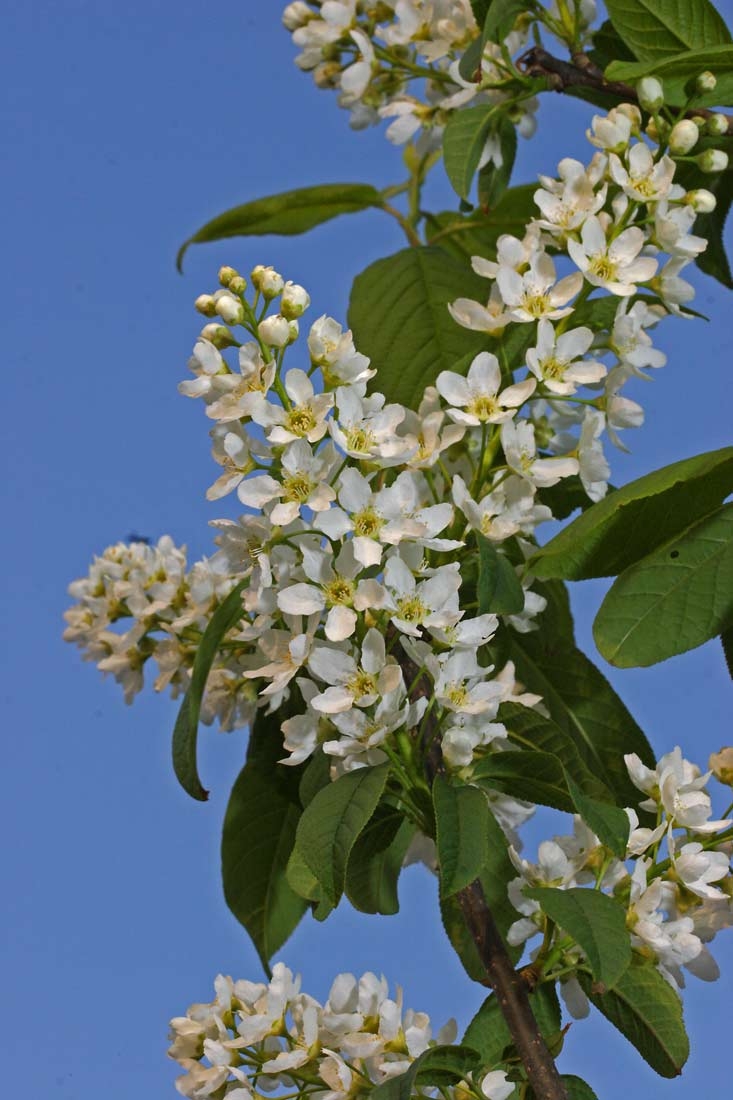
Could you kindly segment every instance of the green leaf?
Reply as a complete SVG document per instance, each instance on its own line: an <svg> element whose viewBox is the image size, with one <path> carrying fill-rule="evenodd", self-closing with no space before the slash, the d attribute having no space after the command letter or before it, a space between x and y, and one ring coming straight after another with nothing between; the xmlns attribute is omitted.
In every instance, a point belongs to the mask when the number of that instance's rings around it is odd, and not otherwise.
<svg viewBox="0 0 733 1100"><path fill-rule="evenodd" d="M713 91L695 97L695 107L708 107L731 104L733 97L733 45L726 44L706 47L678 53L661 59L636 62L612 62L605 71L606 79L634 84L646 76L653 76L663 82L666 103L676 106L684 106L688 98L686 85L702 71L712 71L718 82Z"/></svg>
<svg viewBox="0 0 733 1100"><path fill-rule="evenodd" d="M492 0L470 0L472 10L477 23L480 28L484 25Z"/></svg>
<svg viewBox="0 0 733 1100"><path fill-rule="evenodd" d="M483 40L499 44L503 43L514 27L518 16L527 12L528 6L526 0L492 0L484 23Z"/></svg>
<svg viewBox="0 0 733 1100"><path fill-rule="evenodd" d="M733 289L733 276L730 263L726 254L724 235L727 220L733 200L733 137L723 138L702 137L694 152L701 152L708 148L719 148L730 156L727 171L715 174L704 174L695 163L680 164L675 179L687 190L704 188L712 192L716 199L715 209L709 213L699 214L694 224L694 232L708 241L708 247L696 257L697 266L705 273L715 278L729 289Z"/></svg>
<svg viewBox="0 0 733 1100"><path fill-rule="evenodd" d="M297 773L276 763L283 752L279 718L259 713L255 724L265 728L269 743L268 751L259 753L245 764L233 787L224 819L221 853L224 894L229 908L249 934L265 969L269 961L291 934L305 912L306 904L291 888L286 877L286 868L294 843L300 809L297 803Z"/></svg>
<svg viewBox="0 0 733 1100"><path fill-rule="evenodd" d="M449 781L439 775L435 779L432 789L436 823L436 836L440 876L440 891L443 896L448 897L458 892L479 876L490 857L487 820L490 816L486 795L479 788Z"/></svg>
<svg viewBox="0 0 733 1100"><path fill-rule="evenodd" d="M499 138L502 164L498 167L492 160L479 170L478 185L478 195L479 205L486 210L497 205L508 186L514 165L517 149L517 139L516 128L505 114L500 114L495 130Z"/></svg>
<svg viewBox="0 0 733 1100"><path fill-rule="evenodd" d="M331 783L330 770L333 759L324 753L320 745L316 750L303 771L299 789L299 797L302 808L307 807L320 790Z"/></svg>
<svg viewBox="0 0 733 1100"><path fill-rule="evenodd" d="M473 179L478 167L479 161L496 116L496 107L487 104L457 110L451 114L443 135L443 154L446 173L456 193L463 199L468 199Z"/></svg>
<svg viewBox="0 0 733 1100"><path fill-rule="evenodd" d="M721 633L721 642L725 660L728 671L733 680L733 627Z"/></svg>
<svg viewBox="0 0 733 1100"><path fill-rule="evenodd" d="M459 72L463 79L470 83L477 83L477 73L480 68L484 45L483 36L480 35L471 42L462 55L459 62Z"/></svg>
<svg viewBox="0 0 733 1100"><path fill-rule="evenodd" d="M482 334L463 329L450 317L447 304L462 296L480 299L487 294L486 283L462 264L454 262L439 248L414 247L375 262L354 280L349 309L349 322L356 344L378 370L377 387L388 399L416 409L427 385L432 385L442 370L464 371L486 342Z"/></svg>
<svg viewBox="0 0 733 1100"><path fill-rule="evenodd" d="M671 1078L680 1074L689 1054L689 1044L683 1023L681 999L652 964L634 955L630 966L613 989L603 993L596 992L590 978L580 972L578 976L581 985L591 1001L636 1048L649 1065L661 1076Z"/></svg>
<svg viewBox="0 0 733 1100"><path fill-rule="evenodd" d="M730 42L731 37L724 21L709 0L607 0L606 9L618 34L639 60L654 60L667 55Z"/></svg>
<svg viewBox="0 0 733 1100"><path fill-rule="evenodd" d="M675 535L697 519L706 516L733 491L733 447L728 447L673 463L632 482L595 504L564 529L533 556L530 562L531 573L540 578L552 577L575 580L618 574Z"/></svg>
<svg viewBox="0 0 733 1100"><path fill-rule="evenodd" d="M525 895L539 903L544 913L562 929L571 935L585 952L595 979L609 989L614 987L631 963L631 950L625 910L618 901L596 890L579 887L564 889L549 887L530 887L524 889Z"/></svg>
<svg viewBox="0 0 733 1100"><path fill-rule="evenodd" d="M606 20L592 35L593 48L587 53L595 65L603 71L612 61L636 61L635 56L615 29L610 20Z"/></svg>
<svg viewBox="0 0 733 1100"><path fill-rule="evenodd" d="M608 848L621 860L625 860L630 828L629 818L622 808L587 796L573 780L571 776L566 773L567 788L578 812L585 823L598 837L602 844Z"/></svg>
<svg viewBox="0 0 733 1100"><path fill-rule="evenodd" d="M306 864L297 848L293 848L286 869L286 876L288 884L296 894L307 902L313 903L318 919L324 919L332 911L333 907L324 901L322 890L316 878Z"/></svg>
<svg viewBox="0 0 733 1100"><path fill-rule="evenodd" d="M477 537L479 556L479 570L477 588L478 614L492 613L499 614L518 614L523 610L525 601L524 590L510 561L487 539L479 533Z"/></svg>
<svg viewBox="0 0 733 1100"><path fill-rule="evenodd" d="M497 239L504 233L522 238L528 221L537 215L537 208L533 197L537 189L537 183L529 183L512 188L506 191L494 209L488 212L476 211L468 217L461 217L452 211L428 215L426 222L426 232L429 243L438 245L462 262L474 255L495 259ZM489 284L484 280L484 299L488 298ZM531 326L517 326L523 328Z"/></svg>
<svg viewBox="0 0 733 1100"><path fill-rule="evenodd" d="M353 213L384 205L380 194L373 186L366 184L342 183L306 187L255 200L233 208L209 221L183 244L177 255L177 268L181 271L184 254L191 244L219 240L232 237L274 234L279 235L298 235L342 214Z"/></svg>
<svg viewBox="0 0 733 1100"><path fill-rule="evenodd" d="M184 790L194 799L204 801L208 799L208 793L203 787L198 776L196 747L200 710L208 676L221 642L227 632L237 624L244 614L241 595L248 582L247 578L237 584L214 612L203 634L195 657L190 684L180 708L174 728L172 746L173 765L176 776Z"/></svg>
<svg viewBox="0 0 733 1100"><path fill-rule="evenodd" d="M348 860L345 883L345 893L354 908L361 912L388 915L396 914L399 910L397 884L405 854L415 832L415 826L396 808L382 804L361 833L353 847Z"/></svg>
<svg viewBox="0 0 733 1100"><path fill-rule="evenodd" d="M476 1050L480 1054L482 1066L492 1067L501 1061L503 1053L512 1042L509 1030L502 1013L496 995L492 993L482 1004L475 1016L471 1020L461 1042ZM561 1011L554 985L547 983L538 987L529 997L531 1008L543 1036L548 1046L554 1046L561 1031Z"/></svg>
<svg viewBox="0 0 733 1100"><path fill-rule="evenodd" d="M728 504L694 524L621 574L608 592L595 620L593 633L600 652L609 662L619 667L645 667L696 647L733 626L733 504Z"/></svg>
<svg viewBox="0 0 733 1100"><path fill-rule="evenodd" d="M389 772L389 762L379 765L346 773L319 791L304 811L299 823L296 838L296 849L305 864L318 881L325 901L332 907L337 905L343 892L349 856L358 837L373 814L384 791Z"/></svg>
<svg viewBox="0 0 733 1100"><path fill-rule="evenodd" d="M428 1049L416 1059L405 1073L389 1079L370 1091L370 1100L410 1100L419 1086L447 1086L463 1080L467 1074L478 1068L479 1059L477 1053L467 1047L459 1046L437 1046Z"/></svg>
<svg viewBox="0 0 733 1100"><path fill-rule="evenodd" d="M596 1093L593 1090L584 1080L574 1075L561 1075L561 1079L566 1089L568 1100L598 1100Z"/></svg>
<svg viewBox="0 0 733 1100"><path fill-rule="evenodd" d="M472 770L471 781L480 783L510 796L567 812L575 812L575 803L569 794L564 770L557 757L549 753L535 750L525 751L509 750L491 754L479 760Z"/></svg>

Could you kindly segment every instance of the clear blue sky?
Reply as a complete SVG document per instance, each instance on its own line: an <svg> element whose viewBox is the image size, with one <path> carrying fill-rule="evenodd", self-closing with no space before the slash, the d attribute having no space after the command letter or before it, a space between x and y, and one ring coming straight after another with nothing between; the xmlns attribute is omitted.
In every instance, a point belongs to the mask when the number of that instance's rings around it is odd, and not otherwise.
<svg viewBox="0 0 733 1100"><path fill-rule="evenodd" d="M126 710L119 691L60 641L66 584L85 571L92 553L134 531L151 536L169 532L196 556L211 550L208 519L237 513L235 503L206 504L203 492L214 476L201 408L176 394L199 320L190 305L198 293L213 289L219 264L270 263L312 291L314 316L326 311L344 319L351 277L373 259L403 247L392 222L375 213L333 223L304 238L239 241L191 250L182 279L172 263L180 241L207 218L238 202L303 184L362 180L384 185L400 177L399 158L378 132L352 135L334 100L296 70L277 0L206 6L187 0L130 0L125 5L76 0L6 6L3 17L2 268L6 474L3 479L4 683L3 885L2 998L3 1095L75 1100L160 1100L173 1095L174 1066L165 1058L167 1021L195 1000L208 1000L216 971L256 978L259 966L246 938L224 906L219 883L218 839L227 793L243 758L244 736L205 733L201 767L213 797L206 806L192 803L175 784L169 763L169 737L176 705L148 694ZM463 1026L483 996L465 980L439 929L434 883L418 868L404 875L403 912L395 919L363 918L345 909L323 927L308 919L281 954L318 996L338 970L376 969L405 987L407 1003L442 1021L453 1013ZM701 277L697 307L714 320L668 323L661 338L671 363L643 393L649 416L629 458L613 455L616 484L683 456L730 443L729 335L733 296ZM572 1026L563 1067L586 1076L602 1098L686 1100L729 1087L733 933L714 946L724 978L711 987L692 979L684 1000L695 1052L681 1081L662 1083L601 1019ZM718 648L714 643L655 670L610 675L660 752L678 743L699 762L732 738L733 691ZM523 147L518 181L530 179L570 152L588 156L581 136L586 107L559 99L542 107L543 119L555 119L543 138ZM574 593L584 642L602 587L588 584ZM435 193L452 202L442 182Z"/></svg>

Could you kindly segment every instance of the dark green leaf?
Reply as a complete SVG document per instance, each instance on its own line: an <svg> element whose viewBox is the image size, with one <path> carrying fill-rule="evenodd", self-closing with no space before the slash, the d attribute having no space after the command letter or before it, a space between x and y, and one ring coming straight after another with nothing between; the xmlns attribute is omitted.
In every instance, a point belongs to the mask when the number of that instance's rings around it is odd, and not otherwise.
<svg viewBox="0 0 733 1100"><path fill-rule="evenodd" d="M536 577L554 577L575 580L618 574L694 522L710 513L733 491L733 447L727 447L668 465L628 484L588 509L535 554L531 560L531 570Z"/></svg>
<svg viewBox="0 0 733 1100"><path fill-rule="evenodd" d="M582 1079L574 1075L561 1075L561 1079L566 1089L568 1100L598 1100L596 1094L590 1086Z"/></svg>
<svg viewBox="0 0 733 1100"><path fill-rule="evenodd" d="M486 210L496 206L507 189L511 176L517 152L517 138L515 126L503 113L498 119L496 130L499 138L501 154L501 165L497 166L492 159L480 169L478 179L478 195L479 205Z"/></svg>
<svg viewBox="0 0 733 1100"><path fill-rule="evenodd" d="M491 994L484 1002L469 1024L462 1042L479 1052L483 1067L491 1067L500 1062L505 1049L511 1045L511 1037L495 994ZM548 1046L554 1046L560 1034L561 1026L561 1011L554 985L547 983L538 987L530 996L530 1005L541 1032Z"/></svg>
<svg viewBox="0 0 733 1100"><path fill-rule="evenodd" d="M333 758L325 754L320 746L308 762L303 772L299 790L299 797L302 808L307 807L320 790L327 786L331 782L330 771Z"/></svg>
<svg viewBox="0 0 733 1100"><path fill-rule="evenodd" d="M591 1001L636 1048L649 1065L661 1076L671 1078L680 1074L689 1054L689 1044L683 1023L681 999L652 964L634 955L631 965L612 990L602 993L595 992L591 978L579 973L579 981Z"/></svg>
<svg viewBox="0 0 733 1100"><path fill-rule="evenodd" d="M600 652L611 663L619 667L645 667L696 647L733 626L733 504L728 504L694 524L621 574L608 592L595 620L593 633Z"/></svg>
<svg viewBox="0 0 733 1100"><path fill-rule="evenodd" d="M538 188L535 182L514 187L505 192L497 206L489 212L476 211L469 217L461 217L453 212L445 212L427 216L426 230L429 243L438 245L462 263L474 255L495 259L497 239L505 233L522 238L528 221L537 215L537 208L533 197ZM488 299L489 284L483 280L484 292L481 299ZM525 329L532 326L515 326Z"/></svg>
<svg viewBox="0 0 733 1100"><path fill-rule="evenodd" d="M226 633L236 625L243 616L242 593L248 582L247 578L236 585L212 615L199 644L192 671L191 681L180 708L173 732L172 753L175 774L184 790L193 798L202 801L208 800L208 792L203 788L198 775L196 746L200 709L209 673L220 644Z"/></svg>
<svg viewBox="0 0 733 1100"><path fill-rule="evenodd" d="M208 222L183 244L177 255L177 267L181 271L184 254L191 244L213 241L231 237L273 234L280 235L297 235L342 214L359 212L383 204L380 193L369 184L344 183L321 185L303 188L251 201L231 209Z"/></svg>
<svg viewBox="0 0 733 1100"><path fill-rule="evenodd" d="M374 812L384 790L389 772L389 762L373 767L369 767L346 773L319 791L304 811L299 823L296 838L296 851L318 881L325 901L333 907L337 904L343 892L348 859L355 842Z"/></svg>
<svg viewBox="0 0 733 1100"><path fill-rule="evenodd" d="M479 557L479 570L477 587L478 613L517 614L524 610L525 594L514 568L507 558L484 536L477 534Z"/></svg>
<svg viewBox="0 0 733 1100"><path fill-rule="evenodd" d="M483 37L479 36L473 40L461 56L459 63L459 72L463 79L471 83L477 82L477 75L480 69L484 43Z"/></svg>
<svg viewBox="0 0 733 1100"><path fill-rule="evenodd" d="M427 385L432 385L442 370L464 371L485 343L483 335L462 328L451 318L447 304L462 296L480 299L486 295L486 283L464 265L451 261L440 248L414 247L375 262L354 280L349 309L349 323L360 351L369 356L378 373L377 385L389 400L417 408Z"/></svg>
<svg viewBox="0 0 733 1100"><path fill-rule="evenodd" d="M458 783L452 783L439 775L433 783L433 800L435 813L437 850L440 870L440 889L443 896L447 897L457 893L480 875L490 856L487 819L491 817L486 795L476 787Z"/></svg>
<svg viewBox="0 0 733 1100"><path fill-rule="evenodd" d="M370 1091L370 1100L411 1100L418 1086L447 1086L458 1082L471 1072L480 1067L477 1053L467 1047L457 1046L437 1046L428 1049L413 1062L405 1073L389 1079Z"/></svg>
<svg viewBox="0 0 733 1100"><path fill-rule="evenodd" d="M727 668L732 680L733 678L733 627L722 633L721 638L722 645Z"/></svg>
<svg viewBox="0 0 733 1100"><path fill-rule="evenodd" d="M514 27L518 16L527 12L528 6L526 0L492 0L484 25L483 36L484 41L488 41L499 44L503 43Z"/></svg>
<svg viewBox="0 0 733 1100"><path fill-rule="evenodd" d="M695 97L695 106L708 107L730 104L733 100L733 45L727 44L706 47L678 53L660 60L649 60L638 62L611 62L604 74L609 80L635 83L647 76L653 76L663 82L666 103L682 107L689 97L685 86L703 71L711 71L716 76L717 84L714 90Z"/></svg>
<svg viewBox="0 0 733 1100"><path fill-rule="evenodd" d="M305 912L306 904L290 887L286 878L286 868L294 843L300 809L297 803L297 772L276 763L283 752L279 718L258 712L255 724L265 731L269 744L244 766L233 787L224 819L221 852L224 893L229 908L248 932L264 967L288 938Z"/></svg>
<svg viewBox="0 0 733 1100"><path fill-rule="evenodd" d="M538 490L537 497L539 502L547 506L551 509L554 518L558 520L566 518L579 508L584 511L593 505L578 475L564 478L555 485Z"/></svg>
<svg viewBox="0 0 733 1100"><path fill-rule="evenodd" d="M731 38L724 21L709 0L607 0L606 9L618 34L639 60L654 60L669 55L730 42Z"/></svg>
<svg viewBox="0 0 733 1100"><path fill-rule="evenodd" d="M357 911L375 914L392 915L399 911L397 884L405 854L416 829L398 809L382 804L362 832L353 847L348 860L344 892Z"/></svg>
<svg viewBox="0 0 733 1100"><path fill-rule="evenodd" d="M307 866L297 848L293 848L286 869L286 875L287 881L293 891L301 898L308 902L314 903L314 909L318 919L324 919L335 908L324 900L322 890L316 878Z"/></svg>
<svg viewBox="0 0 733 1100"><path fill-rule="evenodd" d="M598 837L602 844L608 848L621 860L625 860L630 828L629 818L622 808L587 796L566 772L566 782L568 790L578 812L585 823Z"/></svg>
<svg viewBox="0 0 733 1100"><path fill-rule="evenodd" d="M593 48L587 53L595 65L603 71L612 61L636 61L635 56L615 29L610 20L606 20L592 35Z"/></svg>
<svg viewBox="0 0 733 1100"><path fill-rule="evenodd" d="M585 952L595 979L609 989L615 986L631 963L631 950L626 923L626 912L622 905L615 899L594 889L578 887L563 889L551 887L529 887L524 890L525 895L539 903L544 913L562 929L571 935Z"/></svg>
<svg viewBox="0 0 733 1100"><path fill-rule="evenodd" d="M569 794L564 769L556 756L538 750L522 751L509 750L490 754L479 761L472 770L472 780L513 797L552 807L565 812L574 812L575 804Z"/></svg>
<svg viewBox="0 0 733 1100"><path fill-rule="evenodd" d="M472 10L477 23L480 28L484 25L492 0L470 0Z"/></svg>
<svg viewBox="0 0 733 1100"><path fill-rule="evenodd" d="M443 150L445 169L451 184L460 198L468 199L473 179L488 137L495 122L496 110L492 105L485 104L480 106L469 107L456 111L451 114L443 135Z"/></svg>

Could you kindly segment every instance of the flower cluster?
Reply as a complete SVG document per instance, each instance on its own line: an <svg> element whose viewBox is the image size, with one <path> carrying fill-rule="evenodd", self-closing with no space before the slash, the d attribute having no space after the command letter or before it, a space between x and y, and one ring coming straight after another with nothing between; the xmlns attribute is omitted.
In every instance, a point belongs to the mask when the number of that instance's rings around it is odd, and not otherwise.
<svg viewBox="0 0 733 1100"><path fill-rule="evenodd" d="M301 69L312 72L318 87L338 89L339 103L350 111L350 125L358 130L388 119L387 138L397 145L416 139L419 152L423 155L440 146L442 135L451 113L467 104L503 106L524 137L534 134L537 100L530 94L516 96L517 71L510 60L527 41L534 15L524 14L502 43L487 42L468 80L459 69L461 58L480 32L469 0L307 0L297 0L286 7L282 20L300 51L295 61ZM501 157L495 136L488 139L482 162Z"/></svg>
<svg viewBox="0 0 733 1100"><path fill-rule="evenodd" d="M511 927L508 938L511 944L520 944L547 928L547 922L537 902L524 896L525 886L550 886L561 889L587 885L610 893L625 906L632 948L653 961L674 988L684 986L682 967L705 981L715 980L720 973L707 945L720 930L733 925L733 874L730 867L733 848L733 819L712 820L712 804L706 786L712 772L703 774L676 749L661 758L654 770L646 767L635 753L624 757L633 784L647 796L639 808L653 816L653 823L641 826L636 809L626 809L630 829L626 861L618 860L577 817L573 836L558 836L539 845L537 864L528 863L510 847L510 854L520 876L509 885L510 900L522 916ZM563 989L570 1011L579 1016L588 1014L587 1002L576 979L566 975L585 965L582 952L559 929L541 950L547 972L555 968L564 975ZM711 768L715 768L718 755L711 759Z"/></svg>
<svg viewBox="0 0 733 1100"><path fill-rule="evenodd" d="M336 976L325 1005L301 991L300 979L281 963L276 963L268 985L218 976L215 982L216 999L210 1004L193 1004L185 1016L172 1019L170 1055L186 1072L175 1081L179 1094L194 1100L215 1096L229 1100L252 1100L262 1094L281 1090L317 1100L340 1100L369 1094L376 1085L405 1072L413 1061L433 1045L453 1042L457 1031L452 1020L433 1039L429 1016L403 1009L401 989L391 998L386 980L368 972L358 979L349 973ZM461 1083L461 1096L484 1100L505 1100L515 1088L502 1070L488 1070L475 1081Z"/></svg>

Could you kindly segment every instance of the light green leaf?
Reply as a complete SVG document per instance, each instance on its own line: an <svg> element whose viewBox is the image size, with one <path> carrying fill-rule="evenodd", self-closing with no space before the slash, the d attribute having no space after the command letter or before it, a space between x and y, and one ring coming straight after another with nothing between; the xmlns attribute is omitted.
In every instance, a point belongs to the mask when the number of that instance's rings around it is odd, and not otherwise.
<svg viewBox="0 0 733 1100"><path fill-rule="evenodd" d="M590 977L581 973L578 977L581 985L591 1001L635 1047L651 1067L663 1077L672 1078L680 1074L689 1054L689 1043L683 1023L681 999L652 964L635 955L630 966L612 989L604 993L596 992Z"/></svg>
<svg viewBox="0 0 733 1100"><path fill-rule="evenodd" d="M333 758L325 754L320 746L319 746L304 768L299 788L299 797L302 808L307 807L319 791L331 783L330 770Z"/></svg>
<svg viewBox="0 0 733 1100"><path fill-rule="evenodd" d="M460 262L468 261L473 254L492 259L496 259L496 246L499 235L508 234L522 238L528 221L537 215L537 208L533 197L538 188L535 182L511 188L506 191L494 209L487 212L475 211L469 216L463 217L451 211L428 215L426 221L426 231L428 243L438 245ZM483 280L484 293L481 300L487 300L491 284ZM533 327L524 325L518 327L523 329Z"/></svg>
<svg viewBox="0 0 733 1100"><path fill-rule="evenodd" d="M405 854L415 832L415 827L398 809L382 804L363 830L353 847L348 860L345 883L345 893L354 908L361 912L388 915L396 914L399 910L397 884Z"/></svg>
<svg viewBox="0 0 733 1100"><path fill-rule="evenodd" d="M316 878L306 864L297 848L293 848L286 867L286 878L289 885L296 894L305 901L314 903L314 910L318 915L318 919L324 919L334 907L324 901L322 890Z"/></svg>
<svg viewBox="0 0 733 1100"><path fill-rule="evenodd" d="M598 836L599 840L621 860L625 860L630 828L629 818L622 808L587 796L566 772L566 784L576 809L587 826Z"/></svg>
<svg viewBox="0 0 733 1100"><path fill-rule="evenodd" d="M204 801L208 799L208 793L203 787L198 776L196 747L200 711L207 679L221 642L228 631L234 627L243 616L242 593L248 582L247 578L237 584L214 612L201 638L192 669L191 681L180 708L174 728L172 746L173 765L176 776L184 790L194 799Z"/></svg>
<svg viewBox="0 0 733 1100"><path fill-rule="evenodd" d="M461 1042L478 1051L483 1067L492 1067L501 1061L503 1053L512 1042L508 1027L501 1011L496 995L492 993L482 1004L475 1016L471 1020ZM529 997L531 1009L548 1047L555 1046L560 1035L561 1027L561 1011L554 984L547 983L538 987Z"/></svg>
<svg viewBox="0 0 733 1100"><path fill-rule="evenodd" d="M666 103L677 106L683 106L689 97L685 87L703 71L711 71L717 79L717 85L713 91L697 96L694 102L696 107L706 107L728 105L733 101L733 45L727 44L706 47L678 53L661 59L637 62L615 61L608 66L604 74L608 80L635 83L647 76L653 76L663 82Z"/></svg>
<svg viewBox="0 0 733 1100"><path fill-rule="evenodd" d="M453 783L437 775L433 785L433 799L436 823L436 836L440 876L440 893L447 897L457 893L480 875L490 856L487 820L490 815L486 795L476 787L457 783Z"/></svg>
<svg viewBox="0 0 733 1100"><path fill-rule="evenodd" d="M471 780L514 797L567 812L574 812L575 804L569 795L565 772L557 757L547 752L533 750L525 751L510 750L491 754L479 760L472 770Z"/></svg>
<svg viewBox="0 0 733 1100"><path fill-rule="evenodd" d="M427 385L432 385L442 370L466 371L470 362L486 343L482 334L463 329L450 317L447 304L462 296L480 299L487 294L486 283L463 264L452 261L441 249L416 246L375 262L354 280L348 314L357 347L370 358L378 373L376 385L387 398L416 409Z"/></svg>
<svg viewBox="0 0 733 1100"><path fill-rule="evenodd" d="M413 1062L405 1073L389 1079L370 1091L370 1100L411 1100L418 1086L448 1086L463 1080L466 1075L479 1067L479 1061L477 1053L467 1047L457 1046L437 1046L428 1049Z"/></svg>
<svg viewBox="0 0 733 1100"><path fill-rule="evenodd" d="M548 887L529 887L524 890L526 896L538 902L544 913L562 929L571 935L585 952L595 979L609 989L614 987L631 963L631 950L625 910L618 901L596 890L576 887L567 889Z"/></svg>
<svg viewBox="0 0 733 1100"><path fill-rule="evenodd" d="M696 647L733 626L733 504L728 504L694 524L621 574L608 592L594 623L594 638L602 655L617 667L645 667Z"/></svg>
<svg viewBox="0 0 733 1100"><path fill-rule="evenodd" d="M177 255L177 268L181 271L184 254L191 244L213 241L231 237L273 234L278 235L298 235L342 214L354 213L383 205L381 194L373 186L366 184L342 183L321 185L302 188L251 201L231 209L209 221L183 244Z"/></svg>
<svg viewBox="0 0 733 1100"><path fill-rule="evenodd" d="M652 60L689 50L729 43L731 37L723 19L709 0L607 0L606 8L613 24L622 39L639 60Z"/></svg>
<svg viewBox="0 0 733 1100"><path fill-rule="evenodd" d="M496 107L486 104L481 106L468 107L451 114L443 135L443 154L446 173L456 193L463 199L468 199L473 179L478 167L479 161L496 116Z"/></svg>
<svg viewBox="0 0 733 1100"><path fill-rule="evenodd" d="M477 537L479 556L479 569L477 587L478 613L517 614L523 610L525 601L524 590L510 561L487 539L479 533Z"/></svg>
<svg viewBox="0 0 733 1100"><path fill-rule="evenodd" d="M479 36L472 41L461 56L459 63L459 72L463 79L470 83L477 83L477 74L480 67L484 44L483 36Z"/></svg>
<svg viewBox="0 0 733 1100"><path fill-rule="evenodd" d="M320 884L324 900L331 906L336 906L343 892L348 859L356 840L372 816L383 793L389 773L389 762L379 765L346 773L319 791L304 811L299 823L296 836L296 851Z"/></svg>
<svg viewBox="0 0 733 1100"><path fill-rule="evenodd" d="M711 512L733 491L733 447L727 447L673 463L632 482L595 504L553 538L531 558L530 569L539 578L553 577L575 580L618 574L695 521Z"/></svg>
<svg viewBox="0 0 733 1100"><path fill-rule="evenodd" d="M297 803L297 773L276 763L283 752L278 719L258 712L256 724L265 726L269 745L246 763L233 787L224 819L221 853L224 894L228 907L248 932L264 967L287 939L299 922L306 909L306 902L291 889L286 877L286 868L294 843L300 809Z"/></svg>

